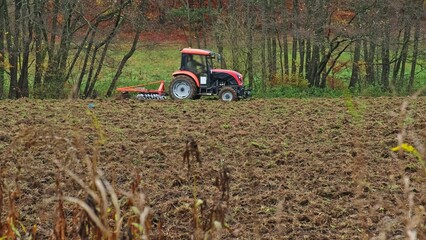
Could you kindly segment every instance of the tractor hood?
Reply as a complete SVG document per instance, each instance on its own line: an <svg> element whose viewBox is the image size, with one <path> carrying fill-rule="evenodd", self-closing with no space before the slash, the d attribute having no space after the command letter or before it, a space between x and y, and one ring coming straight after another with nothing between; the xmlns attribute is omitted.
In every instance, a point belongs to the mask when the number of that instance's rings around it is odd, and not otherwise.
<svg viewBox="0 0 426 240"><path fill-rule="evenodd" d="M244 83L242 74L238 72L232 70L218 69L212 69L212 73L215 74L224 74L232 76L238 84L240 86L242 86Z"/></svg>

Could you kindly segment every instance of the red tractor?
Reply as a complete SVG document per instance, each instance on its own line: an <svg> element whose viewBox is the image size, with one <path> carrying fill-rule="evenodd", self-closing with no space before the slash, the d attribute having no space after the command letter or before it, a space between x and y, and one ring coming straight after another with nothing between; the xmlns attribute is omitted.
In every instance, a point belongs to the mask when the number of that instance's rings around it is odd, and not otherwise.
<svg viewBox="0 0 426 240"><path fill-rule="evenodd" d="M204 96L218 95L220 100L227 101L234 101L242 98L246 98L251 95L250 90L245 89L242 74L232 70L214 69L214 59L220 61L222 57L218 54L208 50L185 48L181 50L182 56L180 70L173 73L173 79L169 87L169 93L172 99L197 99Z"/></svg>
<svg viewBox="0 0 426 240"><path fill-rule="evenodd" d="M181 50L182 56L180 69L172 74L173 78L169 87L169 94L172 99L180 100L187 99L198 99L202 96L207 96L218 95L220 100L227 101L236 101L236 100L249 97L251 94L250 90L245 88L242 75L236 71L219 69L214 69L214 60L221 61L221 55L208 50L185 48ZM154 99L161 100L165 99L165 86L164 81L160 81L141 85L119 88L116 90L122 92L124 97L129 97L129 92L136 92L138 99L143 100ZM157 90L150 90L144 87L155 84L160 84Z"/></svg>

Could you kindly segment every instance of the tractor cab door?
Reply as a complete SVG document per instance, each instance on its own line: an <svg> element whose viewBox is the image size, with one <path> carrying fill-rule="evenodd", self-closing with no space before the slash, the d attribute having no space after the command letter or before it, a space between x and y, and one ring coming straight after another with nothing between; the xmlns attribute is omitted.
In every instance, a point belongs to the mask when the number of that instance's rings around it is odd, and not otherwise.
<svg viewBox="0 0 426 240"><path fill-rule="evenodd" d="M208 57L200 55L187 54L183 54L182 59L181 70L186 70L191 72L195 74L198 78L202 87L204 86L208 86L209 82L210 74L210 72L207 59Z"/></svg>

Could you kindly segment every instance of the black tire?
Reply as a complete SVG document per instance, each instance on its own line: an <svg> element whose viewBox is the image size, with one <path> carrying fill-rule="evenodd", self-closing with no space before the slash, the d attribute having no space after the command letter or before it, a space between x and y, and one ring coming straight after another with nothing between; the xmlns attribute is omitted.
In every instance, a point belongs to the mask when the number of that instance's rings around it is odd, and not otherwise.
<svg viewBox="0 0 426 240"><path fill-rule="evenodd" d="M219 99L222 101L237 101L238 99L236 91L231 87L224 87L220 90L219 95Z"/></svg>
<svg viewBox="0 0 426 240"><path fill-rule="evenodd" d="M174 78L170 84L169 89L169 93L171 98L175 100L191 99L195 99L197 95L197 91L198 89L193 79L187 76L181 75L175 77Z"/></svg>

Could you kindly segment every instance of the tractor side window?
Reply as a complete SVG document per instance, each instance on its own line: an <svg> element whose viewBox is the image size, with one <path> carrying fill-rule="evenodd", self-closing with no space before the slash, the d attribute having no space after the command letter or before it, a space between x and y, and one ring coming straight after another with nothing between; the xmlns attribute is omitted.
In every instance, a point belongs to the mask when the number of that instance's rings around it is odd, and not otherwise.
<svg viewBox="0 0 426 240"><path fill-rule="evenodd" d="M208 70L206 68L207 64L206 61L206 57L204 56L200 56L200 61L197 63L199 63L197 67L198 74L199 73L204 73Z"/></svg>
<svg viewBox="0 0 426 240"><path fill-rule="evenodd" d="M196 71L196 64L195 60L194 60L192 55L188 55L186 59L187 60L186 65L186 69L190 71L195 73Z"/></svg>
<svg viewBox="0 0 426 240"><path fill-rule="evenodd" d="M190 71L194 73L198 74L202 73L206 71L205 57L201 56L200 56L199 60L197 60L195 59L197 58L192 55L187 55L186 60L186 70Z"/></svg>

